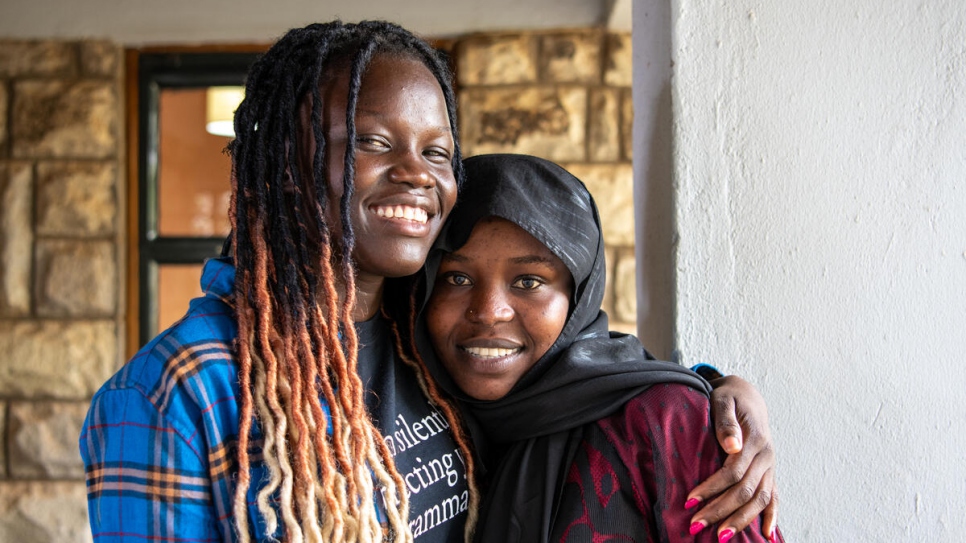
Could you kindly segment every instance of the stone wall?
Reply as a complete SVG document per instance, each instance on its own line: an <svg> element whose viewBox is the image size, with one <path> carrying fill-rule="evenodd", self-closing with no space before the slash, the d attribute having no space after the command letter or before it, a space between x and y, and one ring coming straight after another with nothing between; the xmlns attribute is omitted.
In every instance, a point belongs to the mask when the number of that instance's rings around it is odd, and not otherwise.
<svg viewBox="0 0 966 543"><path fill-rule="evenodd" d="M105 42L25 42L0 40L0 540L24 543L68 543L89 541L83 470L77 451L77 439L90 396L121 363L121 307L124 222L120 211L123 191L121 49ZM615 328L634 332L636 319L631 156L631 36L590 30L517 34L475 35L456 41L454 53L458 67L460 111L465 153L510 152L536 154L559 162L585 181L597 200L603 217L610 277L605 306Z"/></svg>
<svg viewBox="0 0 966 543"><path fill-rule="evenodd" d="M609 273L604 309L611 315L611 327L636 334L636 270L634 257L633 176L631 157L632 98L631 93L631 34L609 33L597 30L473 35L458 40L454 49L459 90L459 105L463 150L466 156L484 153L503 152L532 154L558 162L584 181L595 198L602 216Z"/></svg>
<svg viewBox="0 0 966 543"><path fill-rule="evenodd" d="M0 41L0 441L0 540L29 543L89 541L83 468L77 450L78 433L91 395L117 367L120 282L119 184L121 132L121 49L106 42L40 42Z"/></svg>

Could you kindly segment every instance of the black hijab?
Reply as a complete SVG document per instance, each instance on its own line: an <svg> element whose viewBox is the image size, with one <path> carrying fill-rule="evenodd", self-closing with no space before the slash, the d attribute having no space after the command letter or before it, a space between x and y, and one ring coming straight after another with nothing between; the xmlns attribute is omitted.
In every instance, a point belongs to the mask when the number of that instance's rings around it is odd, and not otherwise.
<svg viewBox="0 0 966 543"><path fill-rule="evenodd" d="M478 220L495 215L518 225L551 250L567 267L575 281L568 319L556 342L503 398L489 402L470 398L459 390L432 352L422 317L418 321L420 349L427 366L444 389L464 403L476 441L485 440L504 451L497 467L491 471L475 540L495 543L547 541L553 524L556 500L582 435L581 427L614 413L628 401L655 383L680 383L708 393L710 389L706 382L678 364L651 360L635 336L608 331L607 315L600 310L605 286L604 247L598 211L584 184L560 166L539 158L521 155L483 155L464 160L466 180L458 203L427 260L426 279L431 289L442 254L458 250L468 239Z"/></svg>

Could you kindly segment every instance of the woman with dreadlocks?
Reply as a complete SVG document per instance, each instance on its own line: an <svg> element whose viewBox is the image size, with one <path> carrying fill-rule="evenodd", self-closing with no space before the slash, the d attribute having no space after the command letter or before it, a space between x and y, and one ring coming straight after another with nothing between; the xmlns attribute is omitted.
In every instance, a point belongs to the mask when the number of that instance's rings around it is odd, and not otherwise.
<svg viewBox="0 0 966 543"><path fill-rule="evenodd" d="M246 97L236 113L232 160L231 248L224 257L207 261L202 276L203 297L193 300L186 315L142 348L94 397L80 437L80 450L86 466L90 524L96 542L146 541L433 542L463 541L473 530L477 502L471 452L455 411L420 368L401 355L398 330L383 313L383 299L394 291L388 281L417 273L454 202L462 174L453 92L446 66L426 43L396 25L381 22L331 23L290 30L252 67L246 83ZM747 458L731 467L739 479L749 464ZM705 484L707 500L720 491L722 485ZM718 506L715 515L726 515L738 507ZM741 420L767 420L751 410ZM723 420L737 420L733 410Z"/></svg>
<svg viewBox="0 0 966 543"><path fill-rule="evenodd" d="M236 139L230 147L233 164L231 257L207 261L202 279L205 296L193 301L187 315L148 344L95 395L79 442L87 469L90 521L96 541L380 541L461 541L476 497L467 482L471 458L453 411L431 385L394 358L391 328L379 312L385 279L417 273L455 199L461 168L453 94L446 66L427 44L396 25L380 22L330 23L291 30L252 67L235 121Z"/></svg>

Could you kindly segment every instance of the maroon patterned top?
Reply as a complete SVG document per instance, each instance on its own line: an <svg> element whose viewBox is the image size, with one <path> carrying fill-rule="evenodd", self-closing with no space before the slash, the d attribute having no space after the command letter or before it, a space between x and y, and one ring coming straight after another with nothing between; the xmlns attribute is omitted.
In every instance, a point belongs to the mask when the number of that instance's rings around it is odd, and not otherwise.
<svg viewBox="0 0 966 543"><path fill-rule="evenodd" d="M719 447L710 424L710 405L705 395L683 385L664 384L653 386L626 404L622 410L587 427L574 462L571 466L554 524L552 541L597 543L608 542L717 542L716 525L706 528L693 537L689 532L690 520L695 510L685 510L684 505L689 491L715 472L722 464L725 454ZM758 518L753 525L732 537L731 542L765 542ZM780 532L776 529L775 542L784 542Z"/></svg>

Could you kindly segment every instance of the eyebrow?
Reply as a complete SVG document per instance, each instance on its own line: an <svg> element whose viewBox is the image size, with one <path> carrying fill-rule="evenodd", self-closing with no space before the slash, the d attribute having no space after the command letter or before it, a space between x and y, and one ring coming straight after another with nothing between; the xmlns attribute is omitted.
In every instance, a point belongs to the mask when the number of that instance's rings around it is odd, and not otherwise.
<svg viewBox="0 0 966 543"><path fill-rule="evenodd" d="M544 256L536 255L523 255L525 256L515 257L508 260L514 264L541 264L549 267L553 267L553 260ZM442 256L443 260L461 263L467 263L471 260L467 257L456 253L447 253Z"/></svg>
<svg viewBox="0 0 966 543"><path fill-rule="evenodd" d="M455 253L444 253L441 260L448 261L452 261L456 262L463 263L469 262L469 258Z"/></svg>
<svg viewBox="0 0 966 543"><path fill-rule="evenodd" d="M357 117L361 115L373 118L384 123L387 119L391 119L393 115L382 112L378 112L360 107L356 109L356 115ZM430 129L434 129L438 131L442 134L452 134L452 128L448 125L441 125L434 127L430 127Z"/></svg>
<svg viewBox="0 0 966 543"><path fill-rule="evenodd" d="M511 262L517 264L542 264L552 268L554 262L549 258L543 256L537 255L524 255L526 256L517 257L510 259Z"/></svg>

